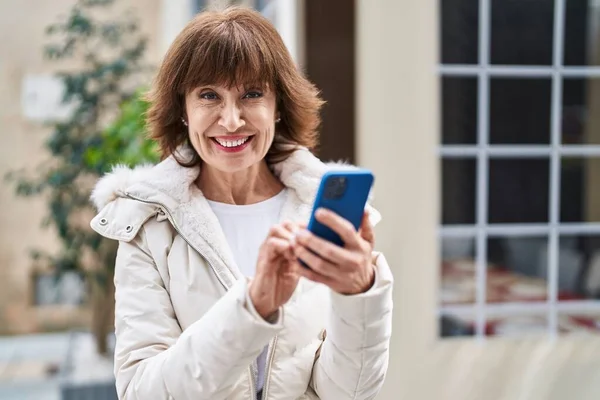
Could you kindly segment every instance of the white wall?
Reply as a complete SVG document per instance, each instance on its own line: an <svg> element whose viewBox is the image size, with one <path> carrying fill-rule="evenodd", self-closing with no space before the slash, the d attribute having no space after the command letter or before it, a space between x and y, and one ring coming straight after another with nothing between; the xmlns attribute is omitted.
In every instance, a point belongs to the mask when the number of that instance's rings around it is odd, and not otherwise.
<svg viewBox="0 0 600 400"><path fill-rule="evenodd" d="M439 128L437 60L437 0L357 0L357 33L358 37L357 72L357 111L358 159L361 164L372 168L376 174L375 203L385 218L377 230L378 247L385 252L395 276L395 308L390 370L380 399L467 400L515 399L532 400L597 399L600 392L600 337L591 335L553 340L542 338L505 339L499 338L482 341L467 339L438 339L436 319L439 267L436 227L439 220L439 173L436 152Z"/></svg>
<svg viewBox="0 0 600 400"><path fill-rule="evenodd" d="M159 47L162 54L166 52L171 43L192 17L194 9L194 0L160 0L160 27L159 31L160 39Z"/></svg>
<svg viewBox="0 0 600 400"><path fill-rule="evenodd" d="M359 163L373 169L376 176L375 203L383 215L383 221L377 231L377 247L385 252L395 276L395 289L394 335L390 377L382 398L391 399L396 397L398 385L403 385L408 371L412 365L434 341L436 328L434 313L438 263L436 229L438 218L438 164L435 151L438 140L438 80L435 73L437 60L436 1L388 0L357 0L357 21L357 146Z"/></svg>
<svg viewBox="0 0 600 400"><path fill-rule="evenodd" d="M0 294L0 333L24 333L87 324L88 317L84 310L58 306L49 306L40 309L32 306L33 293L32 262L28 252L33 248L55 249L58 243L55 233L51 230L42 230L40 224L47 213L45 204L41 198L19 198L15 196L14 186L4 183L4 177L7 172L25 168L34 168L49 157L44 148L44 143L50 131L35 118L45 114L44 110L28 108L32 93L23 91L27 78L45 76L53 73L60 68L65 69L75 67L71 62L58 63L48 62L43 56L43 45L49 42L44 29L61 15L66 15L76 0L62 0L48 1L24 0L17 2L9 0L0 0L0 37L4 39L0 43L0 202ZM151 63L157 63L156 27L159 21L158 0L125 0L118 2L118 13L132 8L136 10L141 28L149 37L147 56ZM43 95L34 90L33 95Z"/></svg>

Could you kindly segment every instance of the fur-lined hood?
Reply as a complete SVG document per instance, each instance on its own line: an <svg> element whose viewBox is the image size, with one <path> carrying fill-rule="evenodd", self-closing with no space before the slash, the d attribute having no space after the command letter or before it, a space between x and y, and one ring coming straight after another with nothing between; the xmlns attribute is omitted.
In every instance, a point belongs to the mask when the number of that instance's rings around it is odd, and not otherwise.
<svg viewBox="0 0 600 400"><path fill-rule="evenodd" d="M193 168L181 167L172 156L157 165L143 165L132 168L121 165L115 166L112 171L100 179L96 185L91 195L91 200L98 211L102 210L106 205L120 197L125 197L130 187L141 184L165 194L178 202L186 202L196 191L194 183L199 174L199 167ZM312 204L322 176L327 170L342 169L352 169L357 167L342 162L332 163L323 163L306 148L299 148L286 160L272 166L274 172L286 187L294 190L299 198L303 203ZM375 224L380 220L379 213L370 206L368 206L371 216L371 222ZM189 148L180 152L184 157L189 154Z"/></svg>
<svg viewBox="0 0 600 400"><path fill-rule="evenodd" d="M132 169L122 166L116 166L111 173L100 179L90 197L99 212L89 225L102 236L115 240L128 242L134 239L146 221L156 216L159 221L168 219L176 230L200 253L221 271L231 270L237 273L235 268L230 268L235 262L215 214L195 183L201 167L191 168L182 167L172 156L154 166L140 166ZM326 171L334 169L349 169L357 168L344 163L327 164L323 163L305 148L299 148L284 161L271 166L274 173L289 190L281 212L280 220L288 220L296 222L305 222L309 219L312 206L322 176ZM380 214L367 204L371 222L374 226L380 219ZM183 159L187 159L190 149L180 151Z"/></svg>

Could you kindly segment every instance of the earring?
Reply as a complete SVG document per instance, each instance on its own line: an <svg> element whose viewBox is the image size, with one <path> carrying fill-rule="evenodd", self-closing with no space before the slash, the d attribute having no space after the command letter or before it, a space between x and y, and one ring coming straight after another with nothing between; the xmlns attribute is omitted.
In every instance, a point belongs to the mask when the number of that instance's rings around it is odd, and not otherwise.
<svg viewBox="0 0 600 400"><path fill-rule="evenodd" d="M279 123L281 120L281 118L277 118L275 121L275 123Z"/></svg>
<svg viewBox="0 0 600 400"><path fill-rule="evenodd" d="M181 119L182 123L186 126L188 126L188 124L183 117Z"/></svg>

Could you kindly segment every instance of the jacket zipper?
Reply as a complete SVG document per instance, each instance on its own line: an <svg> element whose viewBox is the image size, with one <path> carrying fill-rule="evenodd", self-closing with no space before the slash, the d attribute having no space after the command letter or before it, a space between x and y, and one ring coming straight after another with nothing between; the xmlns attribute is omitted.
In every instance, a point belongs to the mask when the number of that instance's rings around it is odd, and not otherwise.
<svg viewBox="0 0 600 400"><path fill-rule="evenodd" d="M182 232L176 223L171 213L169 212L167 207L162 204L158 202L148 201L132 195L129 193L125 193L126 196L137 201L143 202L143 203L156 205L160 207L162 211L166 213L170 222L174 228L176 232L180 235L189 246L200 254L206 261L223 287L227 290L229 290L228 286L223 280L213 265L208 259L197 247L192 244ZM256 400L257 395L256 386L256 374L254 364L253 362L249 367L249 371L251 378L251 384L250 382L252 396L252 400Z"/></svg>
<svg viewBox="0 0 600 400"><path fill-rule="evenodd" d="M254 360L249 367L251 379L250 385L251 387L252 400L257 400L257 397L258 393L256 385L257 379L257 367L256 360Z"/></svg>
<svg viewBox="0 0 600 400"><path fill-rule="evenodd" d="M265 373L265 381L263 389L262 400L267 400L268 393L270 386L270 372L272 365L277 342L279 337L276 335L272 340L269 346L267 360L268 358L267 367Z"/></svg>
<svg viewBox="0 0 600 400"><path fill-rule="evenodd" d="M164 205L158 202L148 201L132 195L129 193L125 193L129 198L148 204L152 204L161 207L161 210L167 214L169 220L179 235L183 238L186 243L200 254L206 261L215 274L222 286L227 290L229 290L229 286L224 282L214 266L203 253L188 240L176 223L172 215Z"/></svg>

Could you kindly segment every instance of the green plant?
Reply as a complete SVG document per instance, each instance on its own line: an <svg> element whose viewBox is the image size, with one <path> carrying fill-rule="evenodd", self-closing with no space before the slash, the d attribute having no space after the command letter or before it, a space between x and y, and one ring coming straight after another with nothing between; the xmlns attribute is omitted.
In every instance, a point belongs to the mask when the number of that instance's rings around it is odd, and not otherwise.
<svg viewBox="0 0 600 400"><path fill-rule="evenodd" d="M87 148L83 158L88 168L95 171L99 174L105 174L114 164L123 164L131 167L145 163L155 163L159 161L159 155L157 143L148 139L140 132L145 132L145 115L150 104L142 98L145 90L140 89L133 97L121 104L118 118L103 131L101 140Z"/></svg>
<svg viewBox="0 0 600 400"><path fill-rule="evenodd" d="M136 19L129 13L122 13L114 9L115 0L80 0L72 7L69 14L47 28L47 33L54 41L44 48L48 60L61 63L68 60L70 68L57 74L64 84L64 101L73 108L68 119L49 123L51 131L45 146L51 156L33 172L21 171L10 174L10 178L16 183L16 194L24 196L43 196L48 206L48 214L42 225L54 229L60 240L60 249L55 253L47 253L37 249L32 251L33 258L55 269L58 273L69 270L85 271L90 285L93 316L93 330L97 337L99 353L106 353L106 335L112 326L113 302L112 276L117 244L100 237L89 228L89 220L93 212L89 200L92 187L99 177L117 163L132 165L157 162L158 157L153 144L145 137L144 116L148 104L141 98L140 84L146 81L150 70L143 62L146 40L140 32Z"/></svg>

